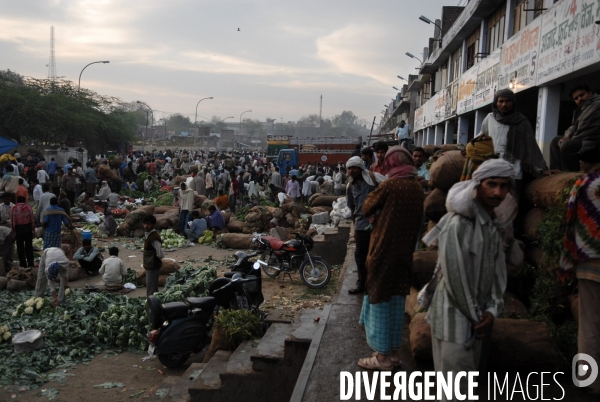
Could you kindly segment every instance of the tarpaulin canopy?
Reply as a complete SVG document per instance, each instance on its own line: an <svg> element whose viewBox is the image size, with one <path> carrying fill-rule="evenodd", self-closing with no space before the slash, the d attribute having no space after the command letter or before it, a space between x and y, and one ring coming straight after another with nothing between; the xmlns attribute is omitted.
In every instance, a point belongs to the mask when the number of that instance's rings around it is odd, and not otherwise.
<svg viewBox="0 0 600 402"><path fill-rule="evenodd" d="M251 145L243 144L245 143L238 142L238 144L240 144L242 146L249 147L253 147Z"/></svg>
<svg viewBox="0 0 600 402"><path fill-rule="evenodd" d="M0 137L0 154L3 154L8 152L19 146L19 144L6 138Z"/></svg>

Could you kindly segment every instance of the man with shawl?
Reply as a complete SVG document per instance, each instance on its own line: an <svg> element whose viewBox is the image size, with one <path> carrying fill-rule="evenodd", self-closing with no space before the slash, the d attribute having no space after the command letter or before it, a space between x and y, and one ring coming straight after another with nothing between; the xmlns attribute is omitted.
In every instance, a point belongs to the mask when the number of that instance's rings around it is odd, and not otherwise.
<svg viewBox="0 0 600 402"><path fill-rule="evenodd" d="M492 112L486 116L482 123L481 134L492 137L493 151L503 159L509 162L515 170L516 189L519 194L524 171L534 175L543 174L549 174L547 166L540 149L536 141L534 132L526 116L516 111L516 95L509 89L502 89L495 93L492 105Z"/></svg>
<svg viewBox="0 0 600 402"><path fill-rule="evenodd" d="M405 300L410 290L413 253L417 241L423 214L424 196L423 189L416 179L416 171L411 154L404 147L394 146L387 151L384 161L384 166L389 178L382 182L367 196L362 205L362 214L370 219L373 226L366 263L367 269L364 298L359 323L364 325L368 344L376 352L373 356L359 360L358 365L364 368L388 370L399 363L397 352L401 344L404 320Z"/></svg>
<svg viewBox="0 0 600 402"><path fill-rule="evenodd" d="M565 171L580 171L580 153L592 150L597 149L600 144L600 95L595 95L587 84L580 84L571 89L570 94L577 107L573 113L572 124L565 132L563 136L557 136L551 141L550 148L550 164L552 169L557 169Z"/></svg>
<svg viewBox="0 0 600 402"><path fill-rule="evenodd" d="M503 306L503 296L506 286L506 261L519 265L523 255L512 236L506 240L507 246L503 240L503 229L509 227L517 213L517 204L515 198L514 170L512 164L502 159L492 159L482 163L469 180L457 183L449 191L446 203L448 212L435 227L422 240L428 245L438 245L438 267L442 274L430 304L427 319L431 327L434 365L437 372L477 371L479 367L483 340L489 334L495 318L501 313Z"/></svg>
<svg viewBox="0 0 600 402"><path fill-rule="evenodd" d="M373 178L365 168L363 160L358 156L353 156L347 161L346 165L351 181L348 186L346 198L347 198L347 205L350 209L352 213L352 219L354 226L355 254L355 259L357 267L358 275L357 283L355 288L348 290L349 294L362 294L365 290L365 284L367 273L366 262L371 234L369 218L363 214L362 206L364 201L369 193L375 189L376 184Z"/></svg>
<svg viewBox="0 0 600 402"><path fill-rule="evenodd" d="M600 331L600 234L598 230L600 223L600 148L590 148L579 155L587 173L578 179L571 190L569 200L567 205L566 228L563 244L564 248L560 263L559 280L565 280L574 269L578 283L579 295L579 316L578 353L585 353L600 362L600 346L598 342L598 335ZM600 395L600 380L596 379L588 388L589 394Z"/></svg>

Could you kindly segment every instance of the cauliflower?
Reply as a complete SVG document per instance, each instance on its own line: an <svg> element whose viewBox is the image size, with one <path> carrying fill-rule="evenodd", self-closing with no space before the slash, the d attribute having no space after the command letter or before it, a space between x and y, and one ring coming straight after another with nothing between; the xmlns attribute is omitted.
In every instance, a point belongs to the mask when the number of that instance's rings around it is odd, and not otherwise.
<svg viewBox="0 0 600 402"><path fill-rule="evenodd" d="M3 336L2 334L4 340L8 340L11 336L11 333L7 331L8 332L4 332Z"/></svg>
<svg viewBox="0 0 600 402"><path fill-rule="evenodd" d="M1 335L5 332L5 328L4 326L0 326L0 335Z"/></svg>
<svg viewBox="0 0 600 402"><path fill-rule="evenodd" d="M35 303L39 303L41 301L43 302L44 299L42 297L39 297L35 298Z"/></svg>
<svg viewBox="0 0 600 402"><path fill-rule="evenodd" d="M12 315L13 316L17 316L18 312L18 310L15 310Z"/></svg>
<svg viewBox="0 0 600 402"><path fill-rule="evenodd" d="M28 300L24 303L26 307L30 307L34 305L35 304L35 300L36 299L32 298Z"/></svg>
<svg viewBox="0 0 600 402"><path fill-rule="evenodd" d="M65 296L69 295L70 291L70 288L66 288L64 292Z"/></svg>
<svg viewBox="0 0 600 402"><path fill-rule="evenodd" d="M39 301L38 301L36 305L36 309L39 310L43 307L44 303L44 302L45 301L41 300Z"/></svg>
<svg viewBox="0 0 600 402"><path fill-rule="evenodd" d="M29 315L33 313L34 309L33 311L33 307L29 306L31 307L26 307L24 312L26 313L24 314L29 314Z"/></svg>

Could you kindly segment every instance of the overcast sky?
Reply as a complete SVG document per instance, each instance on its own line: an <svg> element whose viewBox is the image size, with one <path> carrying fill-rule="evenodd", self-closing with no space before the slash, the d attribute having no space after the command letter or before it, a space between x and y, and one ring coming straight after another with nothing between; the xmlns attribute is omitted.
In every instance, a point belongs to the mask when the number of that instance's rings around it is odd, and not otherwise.
<svg viewBox="0 0 600 402"><path fill-rule="evenodd" d="M420 56L435 28L417 19L422 14L433 20L440 18L442 5L457 5L458 0L347 0L343 1L235 0L131 0L127 1L107 0L0 0L0 70L9 69L26 76L47 78L50 47L50 26L54 26L57 75L77 82L81 68L93 61L109 59L110 63L89 66L82 75L81 85L101 94L116 96L125 101L142 100L156 110L155 118L164 117L162 112L187 114L193 121L196 104L201 98L213 96L213 100L205 100L198 106L198 120L234 116L230 121L238 121L243 110L253 110L243 116L263 121L269 117L292 122L306 115L319 113L319 96L323 94L323 117L329 117L349 109L362 119L371 121L396 94L392 87L404 84L395 75L407 76L415 72L419 62L404 55L407 51Z"/></svg>

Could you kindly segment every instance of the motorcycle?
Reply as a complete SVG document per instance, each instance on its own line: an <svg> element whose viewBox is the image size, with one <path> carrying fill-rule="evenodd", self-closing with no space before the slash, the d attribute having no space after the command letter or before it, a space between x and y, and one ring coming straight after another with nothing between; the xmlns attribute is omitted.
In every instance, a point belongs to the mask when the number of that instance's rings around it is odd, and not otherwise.
<svg viewBox="0 0 600 402"><path fill-rule="evenodd" d="M306 286L312 289L317 289L325 287L329 283L331 276L331 270L329 266L321 257L315 256L311 256L310 251L314 247L314 242L310 236L299 234L301 233L293 233L296 237L296 239L285 241L280 240L274 237L255 234L252 241L257 244L260 251L262 251L261 257L258 262L262 267L266 275L272 278L277 277L280 273L289 274L299 271L301 279Z"/></svg>
<svg viewBox="0 0 600 402"><path fill-rule="evenodd" d="M158 355L159 361L168 368L177 368L183 365L192 353L199 353L211 340L208 331L209 322L220 308L233 309L249 309L260 315L259 306L264 301L260 268L260 264L255 263L247 273L233 272L230 278L217 278L209 285L209 297L190 297L183 301L162 304L155 295L148 297L146 304L146 311L151 330L147 335L149 346L148 351L150 355ZM248 268L247 261L251 256L246 255L240 266Z"/></svg>

